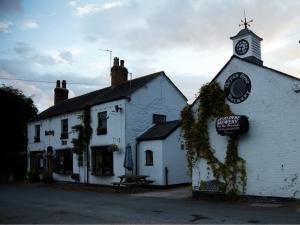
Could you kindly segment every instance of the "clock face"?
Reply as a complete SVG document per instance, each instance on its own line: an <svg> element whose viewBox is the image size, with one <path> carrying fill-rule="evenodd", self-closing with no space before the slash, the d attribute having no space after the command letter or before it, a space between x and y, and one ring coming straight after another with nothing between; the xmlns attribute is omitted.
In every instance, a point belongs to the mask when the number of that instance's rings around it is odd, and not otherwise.
<svg viewBox="0 0 300 225"><path fill-rule="evenodd" d="M251 88L251 83L250 79L246 74L241 72L237 72L229 76L229 77L226 81L224 87L224 92L227 99L231 102L237 104L242 102L246 100L250 94Z"/></svg>
<svg viewBox="0 0 300 225"><path fill-rule="evenodd" d="M243 39L239 41L238 41L236 45L235 46L235 51L238 55L242 55L246 54L249 48L249 44L247 40Z"/></svg>

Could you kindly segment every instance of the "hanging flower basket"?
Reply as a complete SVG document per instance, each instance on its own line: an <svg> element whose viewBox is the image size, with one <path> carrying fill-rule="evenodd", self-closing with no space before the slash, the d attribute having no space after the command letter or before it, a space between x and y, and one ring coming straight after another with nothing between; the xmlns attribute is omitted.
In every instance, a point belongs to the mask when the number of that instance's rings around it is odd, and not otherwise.
<svg viewBox="0 0 300 225"><path fill-rule="evenodd" d="M118 152L119 150L119 149L118 145L114 144L113 143L110 147L111 151L114 152Z"/></svg>

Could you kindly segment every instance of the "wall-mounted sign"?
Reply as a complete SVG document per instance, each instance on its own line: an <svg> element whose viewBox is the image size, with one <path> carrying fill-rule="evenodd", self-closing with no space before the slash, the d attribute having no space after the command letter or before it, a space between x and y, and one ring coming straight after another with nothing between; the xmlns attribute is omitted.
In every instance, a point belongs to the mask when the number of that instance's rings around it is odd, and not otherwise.
<svg viewBox="0 0 300 225"><path fill-rule="evenodd" d="M233 116L229 116L218 118L216 121L216 129L219 135L225 136L226 135L235 135L242 134L246 133L249 129L249 122L247 117L243 115L235 115Z"/></svg>
<svg viewBox="0 0 300 225"><path fill-rule="evenodd" d="M45 130L45 136L49 136L50 135L54 136L54 130L47 130L49 131Z"/></svg>
<svg viewBox="0 0 300 225"><path fill-rule="evenodd" d="M224 85L224 92L227 99L231 102L237 104L242 102L246 100L248 97L251 91L251 83L250 79L246 74L241 72L237 72L237 73L232 74L226 81Z"/></svg>

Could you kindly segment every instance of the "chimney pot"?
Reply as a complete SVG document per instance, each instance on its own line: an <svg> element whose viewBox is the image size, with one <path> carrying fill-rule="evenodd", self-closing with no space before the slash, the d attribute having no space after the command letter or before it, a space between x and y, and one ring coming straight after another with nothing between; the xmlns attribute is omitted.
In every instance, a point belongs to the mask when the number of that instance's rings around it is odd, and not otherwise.
<svg viewBox="0 0 300 225"><path fill-rule="evenodd" d="M115 56L113 66L119 66L119 59L120 58L116 57Z"/></svg>
<svg viewBox="0 0 300 225"><path fill-rule="evenodd" d="M66 80L62 80L62 88L66 88Z"/></svg>
<svg viewBox="0 0 300 225"><path fill-rule="evenodd" d="M60 82L61 84L60 80L57 80L56 84L56 88L54 90L54 105L55 105L60 102L64 100L68 99L68 92L69 92L67 88L66 90L66 80L62 80L62 87L60 87Z"/></svg>
<svg viewBox="0 0 300 225"><path fill-rule="evenodd" d="M125 82L128 80L128 71L126 67L124 65L124 60L120 60L119 62L119 58L115 57L114 59L114 63L112 68L111 69L111 86L115 86Z"/></svg>

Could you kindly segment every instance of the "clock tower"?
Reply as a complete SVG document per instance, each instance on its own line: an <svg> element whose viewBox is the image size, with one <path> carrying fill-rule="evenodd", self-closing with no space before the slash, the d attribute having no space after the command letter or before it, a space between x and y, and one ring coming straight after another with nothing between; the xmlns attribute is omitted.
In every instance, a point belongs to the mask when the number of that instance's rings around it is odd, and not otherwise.
<svg viewBox="0 0 300 225"><path fill-rule="evenodd" d="M261 44L260 44L263 39L258 36L248 28L251 24L248 24L254 20L247 21L245 17L240 26L244 26L244 29L240 30L238 34L230 38L233 42L233 49L234 55L239 56L237 57L243 58L253 63L255 63L261 65L264 63L261 59Z"/></svg>

